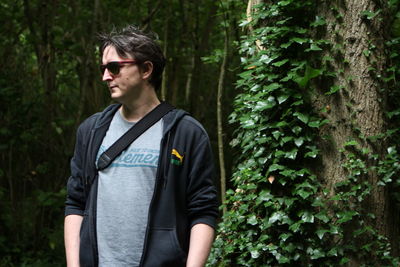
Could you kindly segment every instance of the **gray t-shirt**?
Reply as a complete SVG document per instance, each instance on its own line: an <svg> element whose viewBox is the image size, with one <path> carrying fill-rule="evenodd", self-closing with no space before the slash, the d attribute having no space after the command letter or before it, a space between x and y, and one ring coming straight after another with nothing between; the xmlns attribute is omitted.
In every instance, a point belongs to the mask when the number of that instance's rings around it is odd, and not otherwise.
<svg viewBox="0 0 400 267"><path fill-rule="evenodd" d="M162 135L162 120L160 120L139 137L119 156L113 162L109 167L99 172L99 178L97 202L97 234L99 257L99 266L139 266L142 253L148 216L149 205L153 194ZM112 120L97 156L98 157L134 124L125 120L118 110Z"/></svg>

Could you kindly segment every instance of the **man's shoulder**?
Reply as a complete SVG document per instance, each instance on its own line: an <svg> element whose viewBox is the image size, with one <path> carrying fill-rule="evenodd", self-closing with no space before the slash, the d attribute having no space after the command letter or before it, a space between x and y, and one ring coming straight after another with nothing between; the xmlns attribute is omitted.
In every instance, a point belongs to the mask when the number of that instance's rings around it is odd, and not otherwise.
<svg viewBox="0 0 400 267"><path fill-rule="evenodd" d="M190 135L199 135L208 138L208 136L207 132L201 123L196 119L188 113L185 113L179 121L177 127L178 132L179 132Z"/></svg>

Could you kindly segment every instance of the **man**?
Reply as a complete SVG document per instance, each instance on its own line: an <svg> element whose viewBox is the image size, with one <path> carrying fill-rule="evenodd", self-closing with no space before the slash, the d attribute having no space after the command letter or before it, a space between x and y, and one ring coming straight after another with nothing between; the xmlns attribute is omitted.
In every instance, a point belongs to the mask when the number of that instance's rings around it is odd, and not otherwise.
<svg viewBox="0 0 400 267"><path fill-rule="evenodd" d="M65 216L65 241L67 261L68 266L204 266L212 244L216 219L218 214L216 192L213 183L213 161L208 137L201 125L184 111L175 109L168 113L132 143L105 169L98 171L96 166L98 157L133 125L161 103L155 92L160 87L165 59L159 46L151 35L144 33L132 25L120 30L101 36L102 70L103 80L107 83L112 99L119 103L110 106L100 113L96 113L83 122L78 129L74 155L71 161L71 176L68 181Z"/></svg>

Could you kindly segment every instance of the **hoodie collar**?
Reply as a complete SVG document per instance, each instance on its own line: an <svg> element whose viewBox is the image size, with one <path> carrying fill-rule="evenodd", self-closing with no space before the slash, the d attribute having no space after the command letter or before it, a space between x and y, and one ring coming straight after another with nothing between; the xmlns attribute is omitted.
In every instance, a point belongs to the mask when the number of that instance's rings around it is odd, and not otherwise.
<svg viewBox="0 0 400 267"><path fill-rule="evenodd" d="M163 131L163 135L164 135L182 118L186 115L189 115L186 111L178 109L174 109L168 113L163 117L164 123ZM121 104L112 104L103 110L100 114L95 127L96 129L101 127L106 124L110 123L115 113L121 106Z"/></svg>

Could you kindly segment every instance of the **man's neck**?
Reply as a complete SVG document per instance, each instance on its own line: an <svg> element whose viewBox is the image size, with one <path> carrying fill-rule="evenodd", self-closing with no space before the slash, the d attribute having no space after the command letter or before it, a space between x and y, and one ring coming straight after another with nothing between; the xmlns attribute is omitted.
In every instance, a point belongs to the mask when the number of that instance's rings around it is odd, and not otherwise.
<svg viewBox="0 0 400 267"><path fill-rule="evenodd" d="M137 122L158 105L160 104L160 102L155 93L154 95L150 95L145 99L141 99L132 103L128 103L122 104L122 105L119 111L125 120L132 122Z"/></svg>

